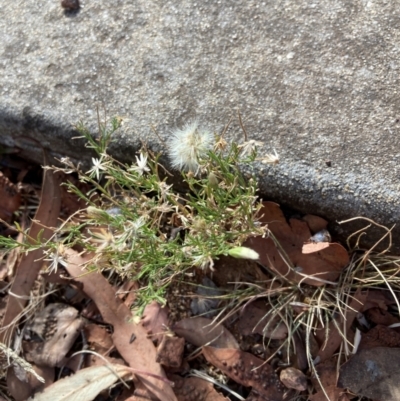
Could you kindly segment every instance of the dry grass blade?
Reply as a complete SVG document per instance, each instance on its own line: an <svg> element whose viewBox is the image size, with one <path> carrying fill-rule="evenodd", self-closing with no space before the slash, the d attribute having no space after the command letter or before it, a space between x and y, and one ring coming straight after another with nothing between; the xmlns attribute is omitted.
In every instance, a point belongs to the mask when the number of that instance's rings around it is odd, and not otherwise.
<svg viewBox="0 0 400 401"><path fill-rule="evenodd" d="M348 333L351 326L358 312L361 310L367 299L367 293L362 293L360 287L352 297L352 299L345 309L344 316L346 317L340 316L339 322L334 320L329 324L329 328L327 330L323 329L317 331L317 337L320 342L324 342L324 344L321 348L318 355L321 362L331 357L337 350L345 337L343 333ZM325 338L327 334L329 338ZM343 331L341 334L341 327Z"/></svg>
<svg viewBox="0 0 400 401"><path fill-rule="evenodd" d="M23 256L17 268L15 279L9 292L9 297L2 325L2 331L0 334L0 342L7 342L12 336L13 331L18 318L23 312L31 291L33 285L38 276L43 263L41 259L43 255L43 249L38 249L29 252ZM52 227L56 226L60 210L61 199L60 198L60 176L48 170L45 170L41 195L41 200L28 234L28 241L34 244L41 231L41 240L46 241L52 236L53 232Z"/></svg>
<svg viewBox="0 0 400 401"><path fill-rule="evenodd" d="M152 342L147 336L145 329L140 325L130 322L132 315L128 307L115 295L115 291L103 276L99 273L92 273L84 275L83 268L90 260L90 256L82 256L70 249L66 251L68 262L66 268L70 275L77 281L83 284L83 290L95 303L105 321L113 326L114 330L112 337L117 350L134 371L143 384L157 397L162 401L175 401L177 400L171 387L168 383L161 365L156 362L156 350ZM130 341L134 338L133 342Z"/></svg>

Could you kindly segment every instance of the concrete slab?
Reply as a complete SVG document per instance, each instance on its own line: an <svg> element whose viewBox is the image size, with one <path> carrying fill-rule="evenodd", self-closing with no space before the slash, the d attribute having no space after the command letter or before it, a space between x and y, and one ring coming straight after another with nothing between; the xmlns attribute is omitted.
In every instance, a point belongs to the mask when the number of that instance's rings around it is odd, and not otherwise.
<svg viewBox="0 0 400 401"><path fill-rule="evenodd" d="M271 198L302 211L310 211L327 217L340 219L363 215L390 226L399 220L400 101L398 96L400 61L400 3L381 0L323 0L189 1L147 0L98 2L82 0L79 12L65 12L58 1L48 0L33 2L18 0L3 3L0 9L0 142L20 146L28 157L41 161L41 148L26 137L32 137L58 157L68 155L77 159L86 159L88 155L81 143L69 139L76 135L72 125L82 119L96 132L96 105L104 103L110 116L119 115L126 119L113 150L116 156L129 160L140 144L139 137L146 140L155 150L162 147L151 126L165 139L171 129L197 117L211 129L220 132L231 116L240 108L248 132L253 138L266 142L265 153L274 146L282 158L278 168L258 166L262 191ZM241 138L240 130L236 122L229 131L230 138ZM398 241L400 233L400 225L394 232ZM379 237L368 236L369 243Z"/></svg>

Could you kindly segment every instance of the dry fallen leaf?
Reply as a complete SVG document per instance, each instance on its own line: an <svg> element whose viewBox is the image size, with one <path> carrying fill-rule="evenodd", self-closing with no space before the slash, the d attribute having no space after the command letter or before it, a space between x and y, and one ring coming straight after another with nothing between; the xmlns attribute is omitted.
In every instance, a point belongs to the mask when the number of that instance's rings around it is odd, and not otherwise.
<svg viewBox="0 0 400 401"><path fill-rule="evenodd" d="M331 358L317 365L316 368L319 379L318 381L314 374L311 378L312 383L317 392L309 397L310 401L348 401L349 399L344 389L337 387L336 383L338 378L337 365L337 358ZM329 397L329 399L325 397L325 392ZM324 392L321 388L321 384L324 390Z"/></svg>
<svg viewBox="0 0 400 401"><path fill-rule="evenodd" d="M282 400L283 392L283 387L277 375L269 364L249 353L236 349L221 349L207 346L202 348L203 354L207 361L219 369L234 381L246 387L250 387L266 400L271 401L278 401Z"/></svg>
<svg viewBox="0 0 400 401"><path fill-rule="evenodd" d="M286 339L288 332L287 326L281 321L280 315L272 314L267 315L271 308L264 300L259 299L248 304L243 308L240 314L238 328L241 334L246 335L250 335L256 333L272 339Z"/></svg>
<svg viewBox="0 0 400 401"><path fill-rule="evenodd" d="M311 285L320 286L325 284L324 280L331 281L335 281L344 267L349 263L349 257L347 251L340 244L330 243L328 247L312 253L302 253L303 245L309 242L311 235L310 231L306 222L294 218L290 219L288 224L278 204L271 202L264 202L260 214L263 215L261 222L267 224L272 233L286 254L294 268L289 267L284 255L277 247L271 238L254 237L247 240L244 245L253 249L259 253L261 263L290 281L299 282L304 282Z"/></svg>
<svg viewBox="0 0 400 401"><path fill-rule="evenodd" d="M365 303L361 312L364 312L371 308L377 307L384 311L388 310L388 306L396 305L396 301L390 291L386 290L369 290L367 299Z"/></svg>
<svg viewBox="0 0 400 401"><path fill-rule="evenodd" d="M7 222L11 222L12 214L20 207L21 201L21 195L18 186L10 182L8 178L4 176L2 172L0 172L0 219L1 219Z"/></svg>
<svg viewBox="0 0 400 401"><path fill-rule="evenodd" d="M221 324L215 323L210 319L196 316L192 318L187 318L175 323L171 329L179 336L183 337L188 342L198 347L205 345L211 345L218 348L234 348L238 349L239 345L233 335Z"/></svg>
<svg viewBox="0 0 400 401"><path fill-rule="evenodd" d="M316 233L327 228L328 222L324 219L318 216L308 214L308 215L303 216L302 218L306 223L307 221L308 226L312 233Z"/></svg>
<svg viewBox="0 0 400 401"><path fill-rule="evenodd" d="M168 315L169 311L168 307L162 307L157 301L153 301L145 307L141 321L141 324L144 328L152 340L157 342L161 341L168 326Z"/></svg>
<svg viewBox="0 0 400 401"><path fill-rule="evenodd" d="M174 388L178 399L178 401L228 401L229 399L225 397L221 394L216 391L211 383L196 377L182 378L176 375L170 375L169 377L175 384Z"/></svg>
<svg viewBox="0 0 400 401"><path fill-rule="evenodd" d="M122 365L104 365L83 369L72 375L57 381L42 392L36 394L28 400L41 401L92 401L101 391L110 387L120 378L126 378L132 375L132 371L129 367Z"/></svg>
<svg viewBox="0 0 400 401"><path fill-rule="evenodd" d="M61 204L63 212L67 215L70 216L79 210L86 209L87 205L85 200L80 198L74 193L69 190L67 185L62 185L60 191L61 189ZM76 186L81 193L86 193L91 190L91 186L87 183L81 182L78 178L71 175L64 175L62 181L66 184L68 183Z"/></svg>
<svg viewBox="0 0 400 401"><path fill-rule="evenodd" d="M400 321L399 317L395 316L386 310L383 310L379 308L371 308L365 312L365 316L368 320L377 325L380 325L389 326L393 324L399 323Z"/></svg>
<svg viewBox="0 0 400 401"><path fill-rule="evenodd" d="M157 349L157 354L156 361L164 366L169 367L180 367L182 363L184 349L185 343L185 339L169 335L165 335Z"/></svg>
<svg viewBox="0 0 400 401"><path fill-rule="evenodd" d="M34 316L25 327L25 338L30 337L27 342L31 341L28 354L26 359L40 366L61 367L65 362L65 357L79 335L84 323L83 319L79 316L79 312L74 308L65 304L58 303L54 303L48 305ZM26 345L26 340L23 344Z"/></svg>
<svg viewBox="0 0 400 401"><path fill-rule="evenodd" d="M308 243L303 245L302 249L302 253L305 254L311 254L315 252L318 252L329 247L331 244L327 242L321 242L317 243Z"/></svg>
<svg viewBox="0 0 400 401"><path fill-rule="evenodd" d="M37 278L43 263L42 259L43 253L42 249L37 249L23 255L17 269L15 278L9 293L8 303L2 324L2 328L8 328L0 333L0 342L5 342L7 337L11 339L15 326L11 324L22 312L30 296L31 289L34 283ZM40 203L29 231L29 238L33 238L27 241L32 241L36 240L40 232L42 241L49 239L53 233L52 227L56 227L60 209L60 189L59 174L55 174L51 171L45 169Z"/></svg>
<svg viewBox="0 0 400 401"><path fill-rule="evenodd" d="M127 279L123 283L118 289L117 293L120 299L122 299L125 305L129 308L131 308L135 301L136 297L136 292L139 288L138 282Z"/></svg>
<svg viewBox="0 0 400 401"><path fill-rule="evenodd" d="M320 363L316 365L316 370L318 375L319 381L313 373L311 380L313 385L317 390L321 390L321 384L325 388L332 386L336 387L338 377L337 370L337 358L331 358Z"/></svg>
<svg viewBox="0 0 400 401"><path fill-rule="evenodd" d="M67 249L66 254L68 262L66 269L75 280L83 285L83 291L93 300L100 312L104 321L113 326L114 331L112 335L115 346L120 354L129 365L135 370L135 374L148 389L162 401L177 401L172 389L165 378L165 374L160 364L156 363L156 350L152 341L147 338L147 333L141 325L132 322L132 314L128 307L115 295L115 291L105 278L99 273L83 274L83 266L92 259L90 254L83 257L73 250Z"/></svg>
<svg viewBox="0 0 400 401"><path fill-rule="evenodd" d="M319 391L308 398L309 401L350 401L350 399L344 390L335 386L324 387L325 394L322 390ZM329 400L326 396L325 393L329 396Z"/></svg>
<svg viewBox="0 0 400 401"><path fill-rule="evenodd" d="M113 345L110 333L106 329L106 328L93 323L90 323L84 326L84 331L87 341L90 345L93 350L102 354L103 353L111 349Z"/></svg>
<svg viewBox="0 0 400 401"><path fill-rule="evenodd" d="M15 401L25 401L34 393L42 390L49 386L54 382L55 374L55 369L53 368L42 366L33 366L34 371L45 381L44 383L40 382L35 376L28 372L18 365L12 365L7 372L7 390L12 396Z"/></svg>

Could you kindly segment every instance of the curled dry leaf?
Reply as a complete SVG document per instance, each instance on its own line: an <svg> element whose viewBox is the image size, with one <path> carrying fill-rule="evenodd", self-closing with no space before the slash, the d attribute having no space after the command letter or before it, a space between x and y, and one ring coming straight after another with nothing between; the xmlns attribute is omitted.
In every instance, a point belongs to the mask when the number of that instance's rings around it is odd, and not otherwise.
<svg viewBox="0 0 400 401"><path fill-rule="evenodd" d="M65 357L77 338L84 323L83 319L79 316L79 312L74 308L65 304L57 303L47 305L42 311L35 314L34 318L27 325L25 329L25 341L31 341L27 355L28 359L38 365L54 367L59 367L65 363Z"/></svg>
<svg viewBox="0 0 400 401"><path fill-rule="evenodd" d="M265 301L260 299L246 305L243 309L240 314L238 327L241 334L246 335L250 335L256 333L272 339L286 339L288 332L287 326L282 322L280 317L273 313L269 314L267 313L271 311L271 307L267 305Z"/></svg>
<svg viewBox="0 0 400 401"><path fill-rule="evenodd" d="M102 391L110 387L120 378L127 378L133 374L129 367L122 365L104 365L83 369L72 375L58 381L53 384L41 393L36 394L28 400L41 401L92 401Z"/></svg>
<svg viewBox="0 0 400 401"><path fill-rule="evenodd" d="M259 253L261 263L290 281L299 282L304 282L311 285L320 286L325 284L324 280L331 281L335 281L344 267L349 263L349 257L347 251L340 244L332 243L327 247L323 249L312 253L304 254L302 250L304 244L309 242L311 235L310 231L306 222L294 218L290 219L288 224L278 204L271 202L264 202L260 214L263 216L260 221L268 225L268 227L288 257L290 261L285 260L285 257L271 238L254 237L247 240L244 245L253 249Z"/></svg>
<svg viewBox="0 0 400 401"><path fill-rule="evenodd" d="M182 337L190 343L198 347L205 345L211 345L217 348L233 348L238 349L239 345L234 337L222 324L214 323L211 319L200 317L196 317L192 318L187 318L175 323L172 329L177 335Z"/></svg>
<svg viewBox="0 0 400 401"><path fill-rule="evenodd" d="M399 367L400 355L400 348L386 348L379 347L371 349L366 349L361 351L353 357L341 367L338 384L341 388L346 388L358 395L375 400L394 401L400 400L400 389L399 385L400 379L400 371Z"/></svg>
<svg viewBox="0 0 400 401"><path fill-rule="evenodd" d="M228 401L228 399L221 394L216 391L211 383L208 382L199 378L192 377L186 378L182 378L176 375L170 375L169 377L175 384L174 388L178 399L178 401Z"/></svg>
<svg viewBox="0 0 400 401"><path fill-rule="evenodd" d="M264 399L270 401L278 401L282 400L283 394L283 387L278 377L270 365L266 363L262 360L249 353L236 349L221 349L208 346L203 347L203 354L207 361L219 369L234 381L246 387L250 387Z"/></svg>

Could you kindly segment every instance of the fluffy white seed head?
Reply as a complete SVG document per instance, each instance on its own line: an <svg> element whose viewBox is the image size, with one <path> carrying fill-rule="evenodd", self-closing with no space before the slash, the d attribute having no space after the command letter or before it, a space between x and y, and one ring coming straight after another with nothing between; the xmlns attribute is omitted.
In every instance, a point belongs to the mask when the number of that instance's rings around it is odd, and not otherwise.
<svg viewBox="0 0 400 401"><path fill-rule="evenodd" d="M198 171L200 159L205 156L206 152L211 149L214 141L213 134L207 130L203 130L198 127L198 122L194 121L184 126L183 129L178 129L172 132L172 136L168 142L168 151L172 166L177 169L185 171L190 171L195 173Z"/></svg>

